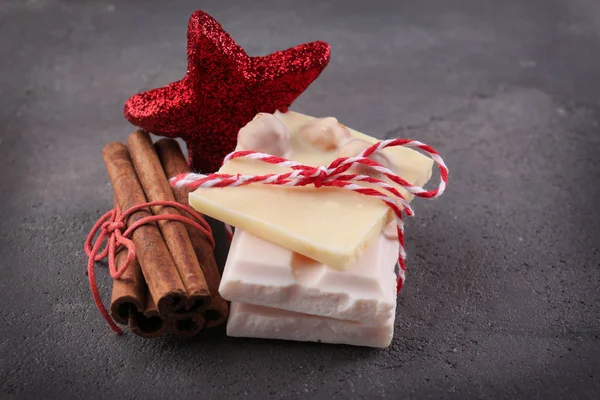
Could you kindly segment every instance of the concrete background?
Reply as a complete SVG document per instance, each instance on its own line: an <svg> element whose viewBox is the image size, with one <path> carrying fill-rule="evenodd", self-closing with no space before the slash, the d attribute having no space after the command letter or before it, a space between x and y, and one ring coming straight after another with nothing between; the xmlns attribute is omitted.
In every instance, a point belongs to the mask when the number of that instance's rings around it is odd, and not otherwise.
<svg viewBox="0 0 600 400"><path fill-rule="evenodd" d="M185 2L146 1L4 0L0 1L0 398L342 398L458 398L595 399L600 395L600 209L600 127L600 3L596 0L325 1ZM187 18L195 8L210 12L252 56L319 39L330 42L333 60L318 81L295 103L294 109L319 116L336 116L347 125L380 137L411 136L435 146L444 156L451 170L450 190L437 202L415 201L417 216L408 223L409 276L399 302L395 340L387 351L317 344L227 338L221 330L190 341L169 337L147 342L131 334L115 337L95 310L86 282L83 239L97 217L111 206L111 191L100 153L107 141L124 140L133 129L122 116L122 106L128 95L182 78L185 71L185 39ZM100 271L104 295L109 297L107 273Z"/></svg>

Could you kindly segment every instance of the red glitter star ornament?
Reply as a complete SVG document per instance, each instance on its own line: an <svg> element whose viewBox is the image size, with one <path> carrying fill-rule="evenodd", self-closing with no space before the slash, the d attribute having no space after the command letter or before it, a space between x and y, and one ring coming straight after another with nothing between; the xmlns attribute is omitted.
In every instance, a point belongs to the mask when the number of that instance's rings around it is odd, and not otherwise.
<svg viewBox="0 0 600 400"><path fill-rule="evenodd" d="M300 45L262 57L249 57L245 52L223 29L220 24L205 12L197 11L189 18L187 41L188 71L184 78L165 87L134 95L125 103L125 116L131 123L157 135L183 138L187 144L190 166L196 171L213 172L219 168L225 155L234 150L238 131L259 112L273 113L277 110L285 112L291 104L319 75L327 65L330 57L330 49L327 43L319 41Z"/></svg>

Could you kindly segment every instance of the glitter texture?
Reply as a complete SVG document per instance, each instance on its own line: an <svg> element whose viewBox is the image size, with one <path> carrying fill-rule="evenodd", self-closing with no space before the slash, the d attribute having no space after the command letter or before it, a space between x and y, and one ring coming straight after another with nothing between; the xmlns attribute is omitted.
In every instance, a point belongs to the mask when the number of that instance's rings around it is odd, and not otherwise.
<svg viewBox="0 0 600 400"><path fill-rule="evenodd" d="M125 116L131 123L157 135L182 138L187 143L190 165L195 171L212 172L219 168L225 155L234 150L238 131L259 112L273 113L277 110L285 112L291 104L319 75L327 65L330 57L330 49L327 43L319 41L304 44L262 57L249 57L241 47L234 42L217 21L204 12L198 10L189 18L187 43L188 71L184 78L167 86L134 95L125 104Z"/></svg>

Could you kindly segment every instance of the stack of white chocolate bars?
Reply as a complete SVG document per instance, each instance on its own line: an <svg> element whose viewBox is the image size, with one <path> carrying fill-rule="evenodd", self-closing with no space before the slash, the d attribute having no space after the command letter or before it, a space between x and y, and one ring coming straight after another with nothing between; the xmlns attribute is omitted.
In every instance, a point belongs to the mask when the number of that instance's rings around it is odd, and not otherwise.
<svg viewBox="0 0 600 400"><path fill-rule="evenodd" d="M338 188L286 187L253 184L239 187L199 189L189 195L190 204L198 211L236 227L220 287L221 296L232 302L227 328L229 336L325 342L377 347L388 347L393 337L396 308L396 281L395 268L399 250L395 226L390 209L379 200ZM275 155L313 166L327 165L336 158L356 155L378 140L339 124L335 118L318 119L292 112L260 115L239 131L237 150L251 150ZM373 159L413 184L423 186L430 178L433 164L431 159L409 148L387 148ZM218 172L232 174L265 174L287 171L283 167L247 159L233 159L224 164ZM399 189L409 201L412 196L403 189ZM371 173L365 169L359 173Z"/></svg>

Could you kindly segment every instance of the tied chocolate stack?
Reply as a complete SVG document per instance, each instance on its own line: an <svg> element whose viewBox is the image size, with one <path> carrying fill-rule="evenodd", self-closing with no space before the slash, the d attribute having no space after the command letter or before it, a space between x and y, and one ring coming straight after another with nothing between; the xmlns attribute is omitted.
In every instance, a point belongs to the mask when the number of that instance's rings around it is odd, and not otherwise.
<svg viewBox="0 0 600 400"><path fill-rule="evenodd" d="M132 238L136 251L136 258L120 278L114 280L110 308L110 314L117 323L129 326L132 332L143 337L156 337L169 331L184 337L196 336L204 327L214 327L226 322L228 314L227 302L218 294L220 276L214 256L211 238L194 227L175 220L160 220L137 227L133 232ZM129 136L126 144L115 142L109 144L104 148L103 157L114 192L115 205L123 211L147 202L177 201L186 205L188 192L183 189L172 189L167 178L190 171L176 140L162 139L153 145L149 135L141 130ZM143 208L133 213L127 218L126 225L130 227L143 218L154 215L182 215L173 207L161 205ZM123 247L115 256L117 271L124 266L128 251Z"/></svg>
<svg viewBox="0 0 600 400"><path fill-rule="evenodd" d="M189 194L189 204L198 211L236 227L219 290L221 295L232 303L226 332L230 336L336 343L383 348L389 346L393 337L396 308L396 283L395 268L399 253L396 223L388 206L380 200L338 188L306 186L296 187L251 184L247 186L216 188L199 188ZM311 166L324 166L341 157L354 157L369 147L378 140L346 127L333 118L315 118L293 112L281 113L271 114L261 113L239 131L237 150L250 150L283 158ZM414 185L422 186L431 178L432 160L409 148L387 148L372 155L373 159ZM222 174L257 176L288 171L284 166L265 163L251 159L237 158L226 161L218 172ZM355 165L348 173L369 174L380 179L376 171L362 165ZM403 188L390 182L409 202L413 196Z"/></svg>

